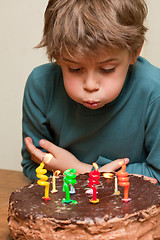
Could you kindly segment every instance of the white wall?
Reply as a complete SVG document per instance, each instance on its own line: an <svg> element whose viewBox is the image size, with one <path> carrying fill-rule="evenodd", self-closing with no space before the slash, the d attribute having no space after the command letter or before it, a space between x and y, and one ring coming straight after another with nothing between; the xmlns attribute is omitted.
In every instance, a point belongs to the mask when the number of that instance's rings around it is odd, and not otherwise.
<svg viewBox="0 0 160 240"><path fill-rule="evenodd" d="M41 49L33 49L35 45L39 43L42 35L43 23L43 14L48 1L46 0L0 0L0 62L0 107L1 111L0 124L0 168L5 169L21 170L21 120L22 116L21 109L24 86L27 78L32 69L36 66L46 62L45 51Z"/></svg>
<svg viewBox="0 0 160 240"><path fill-rule="evenodd" d="M146 0L146 2L148 6L148 10L149 10L147 19L146 24L149 29L146 35L147 40L144 45L143 52L142 50L142 55L147 59L154 65L158 67L160 67L160 32L159 28L160 16L159 8L160 10L160 0Z"/></svg>
<svg viewBox="0 0 160 240"><path fill-rule="evenodd" d="M21 123L22 113L21 109L24 86L27 78L29 74L35 66L39 65L48 61L45 55L45 50L39 49L33 49L36 44L40 41L42 35L43 23L43 14L48 1L46 0L1 0L0 9L0 84L0 99L1 97L0 106L1 111L0 124L0 168L5 169L21 170L20 161L21 163ZM160 18L158 9L160 9L160 0L147 0L149 11L147 22L147 24L150 29L147 35L148 42L144 46L142 54L144 56L155 65L160 67L160 49L159 45L160 41L160 32L157 30L159 26L158 22Z"/></svg>

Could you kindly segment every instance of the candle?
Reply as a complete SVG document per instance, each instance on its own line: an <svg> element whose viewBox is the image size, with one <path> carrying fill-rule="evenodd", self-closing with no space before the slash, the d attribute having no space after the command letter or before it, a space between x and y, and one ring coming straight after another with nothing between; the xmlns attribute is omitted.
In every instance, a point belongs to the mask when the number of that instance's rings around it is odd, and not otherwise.
<svg viewBox="0 0 160 240"><path fill-rule="evenodd" d="M124 198L122 200L125 202L127 202L131 200L132 199L128 198L129 190L130 183L129 181L128 174L129 173L125 172L126 168L126 165L122 162L120 162L121 167L122 166L120 170L116 173L118 177L119 183L119 185L125 187L124 190Z"/></svg>
<svg viewBox="0 0 160 240"><path fill-rule="evenodd" d="M64 175L65 175L63 179L63 192L67 193L66 194L66 198L63 198L62 203L67 203L67 204L72 202L73 204L77 204L77 201L75 200L71 200L70 198L69 185L71 184L73 187L74 185L77 181L76 180L76 169L69 169L65 171L64 170Z"/></svg>
<svg viewBox="0 0 160 240"><path fill-rule="evenodd" d="M70 185L70 189L69 193L71 194L75 194L75 189L71 183Z"/></svg>
<svg viewBox="0 0 160 240"><path fill-rule="evenodd" d="M120 193L120 191L118 189L118 185L117 176L115 175L115 180L114 187L114 191L113 195L119 195ZM114 173L113 175L113 173L103 173L103 177L107 179L107 180L113 178ZM106 182L109 183L111 182Z"/></svg>
<svg viewBox="0 0 160 240"><path fill-rule="evenodd" d="M49 162L53 157L54 156L50 153L46 153L42 160L45 164L48 163L49 163Z"/></svg>
<svg viewBox="0 0 160 240"><path fill-rule="evenodd" d="M118 182L117 175L115 175L115 187L113 195L120 195L120 191L118 189Z"/></svg>
<svg viewBox="0 0 160 240"><path fill-rule="evenodd" d="M106 171L104 174L103 172L103 177L107 179L107 183L108 183L112 182L110 181L113 177L114 174L112 173L107 172L109 173L107 173Z"/></svg>
<svg viewBox="0 0 160 240"><path fill-rule="evenodd" d="M55 193L59 190L56 189L56 177L62 172L59 170L55 170L57 171L53 172L52 183L52 189L51 193Z"/></svg>
<svg viewBox="0 0 160 240"><path fill-rule="evenodd" d="M46 175L43 175L47 173L47 171L48 170L44 169L44 163L42 162L39 167L36 168L37 177L40 178L37 182L38 185L45 186L45 196L43 197L42 198L46 201L50 200L52 198L49 198L49 182L47 182L48 178Z"/></svg>
<svg viewBox="0 0 160 240"><path fill-rule="evenodd" d="M99 199L97 197L97 193L95 185L98 185L99 184L100 174L98 170L98 165L95 163L93 163L93 165L95 169L95 170L90 172L89 175L89 186L93 191L93 196L91 200L90 198L90 202L93 203L98 203L99 201Z"/></svg>

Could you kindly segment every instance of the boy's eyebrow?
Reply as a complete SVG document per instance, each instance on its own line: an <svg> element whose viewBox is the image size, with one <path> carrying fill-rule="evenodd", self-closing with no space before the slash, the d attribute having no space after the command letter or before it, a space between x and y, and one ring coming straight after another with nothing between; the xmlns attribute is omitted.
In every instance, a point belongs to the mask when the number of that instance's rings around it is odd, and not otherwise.
<svg viewBox="0 0 160 240"><path fill-rule="evenodd" d="M62 58L64 59L62 60L73 63L77 64L79 63L72 60L66 58Z"/></svg>
<svg viewBox="0 0 160 240"><path fill-rule="evenodd" d="M111 58L107 59L101 62L98 62L98 64L102 64L110 62L118 61L120 59L116 58Z"/></svg>
<svg viewBox="0 0 160 240"><path fill-rule="evenodd" d="M110 58L108 59L107 59L101 62L97 62L98 64L102 64L115 61L118 61L118 58ZM63 58L63 60L71 63L78 64L80 63L73 60L65 58Z"/></svg>

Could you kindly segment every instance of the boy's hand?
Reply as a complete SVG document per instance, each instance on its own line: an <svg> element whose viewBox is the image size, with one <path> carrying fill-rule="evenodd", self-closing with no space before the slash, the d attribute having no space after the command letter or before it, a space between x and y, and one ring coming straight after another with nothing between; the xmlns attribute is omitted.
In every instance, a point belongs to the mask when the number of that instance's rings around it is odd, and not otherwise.
<svg viewBox="0 0 160 240"><path fill-rule="evenodd" d="M89 172L93 166L88 164L80 162L73 154L66 150L60 147L59 147L52 143L46 140L41 139L39 143L42 148L53 155L53 157L48 163L47 160L45 158L46 153L45 153L34 146L34 145L31 138L30 137L26 137L25 140L26 147L28 151L31 155L31 159L35 162L39 164L42 162L42 158L45 164L45 168L50 171L56 170L60 170L62 172L70 168L75 168L77 171L77 173L80 173Z"/></svg>
<svg viewBox="0 0 160 240"><path fill-rule="evenodd" d="M130 163L129 162L129 159L127 158L123 158L125 159L118 159L108 164L107 164L100 168L100 172L113 172L119 169L120 168L120 164L119 163L123 161L125 165L126 164ZM144 178L144 180L149 181L154 184L157 184L158 180L157 182L157 179L150 177L138 174L132 174L139 177L143 176Z"/></svg>
<svg viewBox="0 0 160 240"><path fill-rule="evenodd" d="M32 160L38 164L40 164L42 162L42 158L44 157L46 153L45 153L34 146L32 139L29 137L27 137L24 139L27 151L31 154L31 160Z"/></svg>
<svg viewBox="0 0 160 240"><path fill-rule="evenodd" d="M74 155L65 149L62 148L46 140L41 139L39 143L42 148L43 148L53 155L53 157L49 163L47 164L45 161L45 156L43 160L46 165L49 169L47 170L56 170L58 169L62 171L62 172L70 168L75 168L77 171L77 173L83 173L89 171L92 167L91 165L80 162Z"/></svg>
<svg viewBox="0 0 160 240"><path fill-rule="evenodd" d="M69 168L75 168L77 171L77 173L81 173L90 172L92 168L92 165L80 162L75 156L68 151L60 147L59 147L52 143L46 140L40 140L39 144L45 150L53 155L53 157L48 163L45 159L45 157L46 153L35 147L30 137L26 137L25 140L26 147L28 151L31 155L31 159L35 162L39 164L41 163L43 158L43 160L45 164L45 168L50 171L57 170L64 171ZM100 172L110 172L118 170L120 167L120 162L124 161L125 164L128 164L129 160L128 158L123 158L125 159L118 159L112 162L101 167Z"/></svg>
<svg viewBox="0 0 160 240"><path fill-rule="evenodd" d="M124 158L122 159L117 159L112 162L107 164L100 168L100 172L113 172L117 170L121 167L120 162L124 161L122 162L127 165L129 162L129 158Z"/></svg>
<svg viewBox="0 0 160 240"><path fill-rule="evenodd" d="M81 173L90 172L92 168L92 165L80 162L75 156L68 151L60 147L59 147L52 143L46 140L40 140L40 146L53 155L53 157L47 164L47 159L45 159L45 157L46 153L45 153L34 146L34 145L31 138L26 136L25 141L26 147L28 151L31 155L31 159L35 162L39 164L42 162L42 158L45 164L45 168L50 171L56 170L60 170L62 172L69 168L75 168L77 171L77 173ZM124 158L122 159L118 159L112 162L101 167L99 171L102 172L113 172L119 169L120 168L120 164L119 163L123 161L126 166L129 162L129 158ZM144 179L150 181L156 185L157 181L155 178L144 176ZM137 176L143 176L138 174L133 174Z"/></svg>

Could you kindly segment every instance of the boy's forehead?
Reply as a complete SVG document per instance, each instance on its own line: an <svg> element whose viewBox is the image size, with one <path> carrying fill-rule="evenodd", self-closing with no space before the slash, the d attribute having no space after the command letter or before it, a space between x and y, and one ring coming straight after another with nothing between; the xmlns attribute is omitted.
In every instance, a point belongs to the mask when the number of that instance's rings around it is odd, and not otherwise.
<svg viewBox="0 0 160 240"><path fill-rule="evenodd" d="M100 63L112 61L117 61L125 54L129 54L128 50L127 49L113 48L115 49L111 48L113 49L100 49L96 51L97 52L93 54L91 53L86 53L82 54L75 51L70 53L69 51L63 51L62 54L61 58L66 61L72 62L74 63L83 61L87 59L90 61L95 61Z"/></svg>

